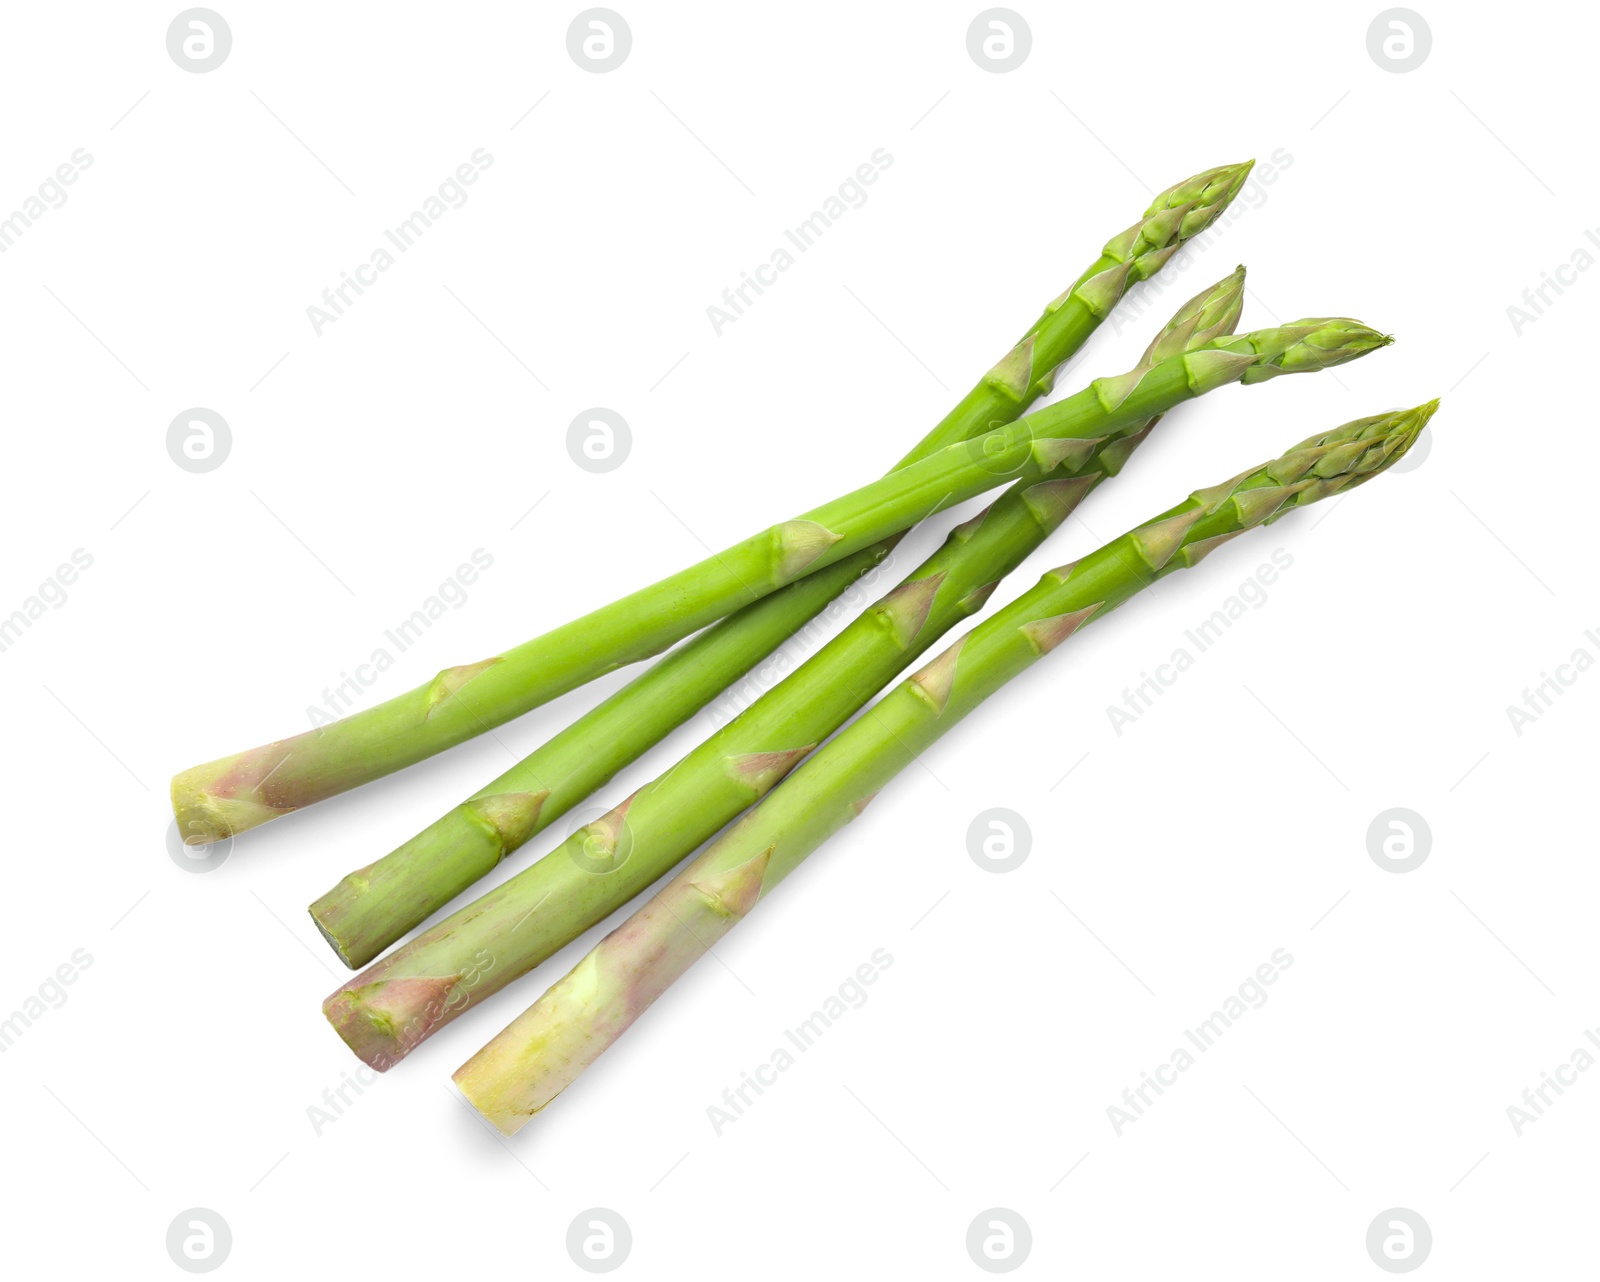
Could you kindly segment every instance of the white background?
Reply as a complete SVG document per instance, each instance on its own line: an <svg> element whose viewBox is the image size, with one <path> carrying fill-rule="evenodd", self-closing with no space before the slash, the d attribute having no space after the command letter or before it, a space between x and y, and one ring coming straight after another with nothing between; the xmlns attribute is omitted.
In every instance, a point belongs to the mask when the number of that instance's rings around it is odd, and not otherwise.
<svg viewBox="0 0 1600 1282"><path fill-rule="evenodd" d="M1022 5L1034 46L1018 71L986 73L965 49L976 4L618 4L634 35L629 60L602 76L574 65L565 32L580 6L224 5L233 52L213 73L181 71L164 46L177 5L16 6L0 54L0 211L16 209L79 147L93 164L0 258L0 407L8 430L0 615L19 607L79 547L94 564L0 659L10 834L0 1010L18 1009L79 948L93 963L2 1055L8 1272L178 1277L163 1240L180 1210L211 1208L232 1227L225 1275L582 1277L564 1245L574 1215L600 1205L632 1226L624 1277L981 1276L964 1243L979 1211L1008 1207L1032 1228L1024 1276L1377 1278L1366 1227L1386 1207L1419 1212L1435 1238L1423 1276L1501 1278L1588 1270L1600 1072L1588 1072L1518 1137L1506 1112L1600 1022L1593 965L1592 674L1517 735L1505 711L1600 628L1592 586L1592 350L1600 272L1586 273L1519 335L1506 311L1600 224L1589 124L1595 25L1566 6L1426 6L1433 53L1408 75L1381 70L1365 45L1378 6ZM598 931L428 1043L317 1134L307 1111L357 1066L317 1010L344 975L303 910L340 875L389 849L620 684L620 673L420 767L243 837L220 870L189 876L167 857L165 780L178 769L285 734L478 547L494 566L364 697L372 703L528 637L876 475L917 439L1159 189L1203 167L1280 151L1292 159L1136 324L1101 332L1063 385L1126 368L1173 305L1242 261L1252 269L1244 328L1305 315L1352 314L1399 336L1397 346L1330 374L1225 390L1181 412L995 599L1151 513L1344 419L1444 396L1422 465L1237 542L1090 630L973 717L767 902L586 1077L504 1144L454 1095L449 1073L582 954ZM869 995L720 1137L705 1112L878 947L895 959ZM1116 1136L1106 1111L1278 947L1294 966L1145 1116ZM305 312L479 147L494 164L421 242L319 337ZM893 167L720 338L704 311L880 147ZM1294 565L1120 737L1105 712L1279 548ZM580 472L564 447L573 415L598 404L627 418L635 449L612 474ZM1034 848L1015 873L981 871L965 850L971 817L996 805L1026 816ZM194 405L227 419L233 451L215 472L190 475L167 457L167 424ZM1368 824L1396 805L1426 818L1432 855L1401 876L1368 857ZM605 805L659 772L711 728L700 719L612 784ZM565 835L562 823L499 871L508 876ZM948 518L908 544L903 566L938 542Z"/></svg>

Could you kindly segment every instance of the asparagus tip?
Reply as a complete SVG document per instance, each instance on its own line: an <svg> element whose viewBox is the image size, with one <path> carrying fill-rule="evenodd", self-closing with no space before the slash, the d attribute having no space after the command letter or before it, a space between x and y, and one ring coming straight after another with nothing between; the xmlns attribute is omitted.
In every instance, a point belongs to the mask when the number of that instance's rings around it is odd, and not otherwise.
<svg viewBox="0 0 1600 1282"><path fill-rule="evenodd" d="M1441 400L1437 397L1411 409L1397 412L1396 417L1399 421L1397 433L1398 439L1394 449L1385 463L1385 467L1391 466L1408 452L1436 412Z"/></svg>
<svg viewBox="0 0 1600 1282"><path fill-rule="evenodd" d="M1256 162L1254 157L1245 161L1222 166L1215 171L1216 175L1225 179L1229 202L1240 191L1251 173Z"/></svg>
<svg viewBox="0 0 1600 1282"><path fill-rule="evenodd" d="M1227 184L1230 197L1237 192L1252 171L1256 161L1254 157L1244 161L1221 165L1201 176L1203 177L1220 180Z"/></svg>

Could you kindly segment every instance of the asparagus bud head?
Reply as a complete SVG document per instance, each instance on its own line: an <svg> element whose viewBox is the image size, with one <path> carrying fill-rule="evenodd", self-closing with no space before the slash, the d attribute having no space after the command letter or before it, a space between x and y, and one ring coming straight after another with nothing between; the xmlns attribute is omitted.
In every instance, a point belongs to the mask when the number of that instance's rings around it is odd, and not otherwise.
<svg viewBox="0 0 1600 1282"><path fill-rule="evenodd" d="M1180 546L1192 555L1181 558L1179 564L1190 565L1223 540L1259 525L1270 524L1291 510L1366 482L1403 458L1438 408L1437 398L1420 406L1354 420L1330 431L1308 438L1277 458L1220 485L1196 492L1174 513L1151 524L1152 528L1181 517L1187 520Z"/></svg>
<svg viewBox="0 0 1600 1282"><path fill-rule="evenodd" d="M1139 363L1140 368L1146 368L1169 358L1233 334L1243 307L1246 269L1242 264L1231 273L1185 303L1149 345Z"/></svg>
<svg viewBox="0 0 1600 1282"><path fill-rule="evenodd" d="M1210 227L1241 189L1254 164L1253 160L1210 169L1173 185L1153 199L1143 219L1107 243L1103 254L1126 262L1128 282L1146 279L1161 267L1186 241Z"/></svg>
<svg viewBox="0 0 1600 1282"><path fill-rule="evenodd" d="M1315 372L1341 365L1394 342L1392 336L1385 335L1358 321L1345 318L1318 318L1298 321L1276 329L1258 331L1246 336L1258 353L1258 361L1243 374L1241 381L1246 384L1258 383L1283 374Z"/></svg>
<svg viewBox="0 0 1600 1282"><path fill-rule="evenodd" d="M1188 240L1210 227L1241 189L1255 161L1251 161L1211 169L1172 186L1155 198L1142 219L1108 241L1102 251L1102 266L1080 278L1052 306L1058 306L1074 295L1098 317L1105 317L1131 284L1152 277Z"/></svg>

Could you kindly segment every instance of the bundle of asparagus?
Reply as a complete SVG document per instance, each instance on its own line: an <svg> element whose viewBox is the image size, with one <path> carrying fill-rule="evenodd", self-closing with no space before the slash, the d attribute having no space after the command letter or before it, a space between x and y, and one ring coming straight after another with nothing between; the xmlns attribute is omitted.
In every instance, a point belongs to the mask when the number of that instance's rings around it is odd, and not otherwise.
<svg viewBox="0 0 1600 1282"><path fill-rule="evenodd" d="M1016 425L1024 432L1045 417L1058 436L1036 435L1048 448L1044 464L1035 459L989 512L953 533L942 549L854 625L687 758L521 874L446 919L342 987L324 1002L324 1013L354 1051L373 1067L387 1068L447 1023L521 976L645 888L759 797L866 702L922 649L980 603L990 588L1044 539L1099 479L1117 471L1163 410L1215 387L1341 364L1386 343L1385 337L1354 321L1311 321L1230 338L1243 287L1242 269L1186 304L1130 372L1103 380ZM966 472L986 477L986 459L963 459Z"/></svg>
<svg viewBox="0 0 1600 1282"><path fill-rule="evenodd" d="M497 657L443 671L425 686L331 725L185 771L172 781L179 832L195 845L232 835L424 759L609 671L690 639L522 761L383 858L351 873L310 906L313 919L347 966L364 966L697 712L886 558L914 523L1004 484L1004 493L798 669L675 765L525 870L354 977L324 1002L324 1015L363 1061L385 1070L457 1016L520 977L647 888L731 821L744 817L455 1074L466 1097L507 1134L548 1103L805 856L864 807L901 768L1009 679L1142 589L1246 530L1372 477L1406 453L1438 403L1357 421L1306 441L1266 465L1205 490L1077 561L1060 568L850 721L950 628L982 609L1002 579L1043 543L1094 487L1118 473L1167 411L1219 387L1336 367L1391 341L1359 321L1322 317L1236 335L1245 283L1242 267L1183 305L1132 369L1027 413L1133 284L1151 277L1189 240L1210 226L1245 184L1251 163L1212 169L1167 190L1053 303L1006 355L888 475Z"/></svg>

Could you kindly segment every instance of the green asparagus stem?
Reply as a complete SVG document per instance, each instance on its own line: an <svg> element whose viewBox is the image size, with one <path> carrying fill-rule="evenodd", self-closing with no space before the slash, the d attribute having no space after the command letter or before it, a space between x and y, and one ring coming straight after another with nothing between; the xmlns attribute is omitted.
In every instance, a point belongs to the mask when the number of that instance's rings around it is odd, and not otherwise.
<svg viewBox="0 0 1600 1282"><path fill-rule="evenodd" d="M959 640L816 753L760 805L663 888L453 1076L470 1102L506 1135L517 1131L611 1045L667 987L733 928L796 865L863 809L892 778L982 701L1092 620L1098 619L1167 573L1196 564L1218 545L1299 507L1361 484L1403 456L1437 407L1437 400L1415 409L1362 419L1303 442L1262 467L1211 487L1068 566L1046 573L1036 587Z"/></svg>
<svg viewBox="0 0 1600 1282"><path fill-rule="evenodd" d="M329 943L348 967L359 968L494 868L499 862L592 793L764 658L854 581L882 563L900 537L894 536L761 599L692 639L505 773L382 859L352 872L308 909ZM1026 334L897 467L1015 419L1052 386L1057 368L1081 347L1131 283L1154 274L1189 237L1211 224L1241 186L1251 167L1249 162L1200 174L1158 196L1142 220L1108 242L1100 258L1048 307Z"/></svg>
<svg viewBox="0 0 1600 1282"><path fill-rule="evenodd" d="M857 538L836 524L837 506L782 524L727 552L494 658L445 670L423 687L330 725L189 769L172 779L172 801L180 832L191 845L219 840L395 771L481 733L620 666L659 654L682 638L806 574L854 556L854 565L829 578L837 594L886 552L871 545L904 529L938 506L925 492L912 492ZM1057 366L1077 350L1132 283L1152 276L1190 238L1209 226L1240 190L1254 162L1215 168L1176 185L1156 198L1143 219L1107 243L1100 257L905 460L915 461L996 425L1011 422L1051 386ZM683 684L651 679L622 702L622 715L640 752L674 728L778 643L759 650L758 624L742 621L734 640L722 636L705 651L679 657L670 675ZM536 797L542 786L494 795L512 799L473 812L497 832L529 835L561 813L560 788L551 782L548 797ZM798 593L759 616L759 626L780 641L831 598L818 589ZM631 758L611 751L573 780L577 798L585 795ZM616 720L608 714L593 729L603 732Z"/></svg>
<svg viewBox="0 0 1600 1282"><path fill-rule="evenodd" d="M992 585L1064 516L1098 476L1116 472L1149 425L1136 434L1112 437L1045 483L1025 476L981 520L963 527L911 578L804 666L676 766L522 873L462 909L347 983L324 1003L324 1013L352 1050L373 1067L387 1068L449 1021L521 976L649 885L761 795L859 708L918 652L982 601L968 599ZM1230 293L1243 285L1237 273L1181 312L1148 354L1156 368L1171 349L1195 340L1204 351L1214 342L1195 329L1207 322L1229 324Z"/></svg>
<svg viewBox="0 0 1600 1282"><path fill-rule="evenodd" d="M762 660L856 580L882 564L893 547L889 540L791 585L726 618L672 652L473 795L384 857L347 875L308 907L312 918L345 965L355 969L365 965L597 789Z"/></svg>

